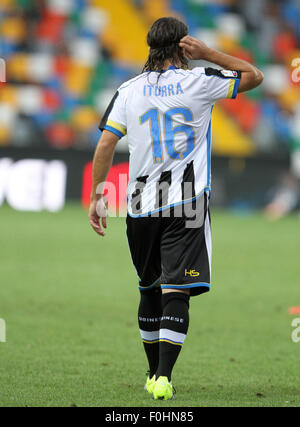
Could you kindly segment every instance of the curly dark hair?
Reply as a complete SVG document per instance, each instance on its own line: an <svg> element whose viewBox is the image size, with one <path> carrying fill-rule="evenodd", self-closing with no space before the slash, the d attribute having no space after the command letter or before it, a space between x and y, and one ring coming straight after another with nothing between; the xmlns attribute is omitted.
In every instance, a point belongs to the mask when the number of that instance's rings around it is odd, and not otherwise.
<svg viewBox="0 0 300 427"><path fill-rule="evenodd" d="M183 54L179 44L180 40L188 34L189 30L187 26L181 21L173 17L164 17L155 21L150 30L147 37L147 42L150 48L149 56L142 72L153 71L162 71L166 61L169 60L171 63L179 68L188 69L188 59Z"/></svg>

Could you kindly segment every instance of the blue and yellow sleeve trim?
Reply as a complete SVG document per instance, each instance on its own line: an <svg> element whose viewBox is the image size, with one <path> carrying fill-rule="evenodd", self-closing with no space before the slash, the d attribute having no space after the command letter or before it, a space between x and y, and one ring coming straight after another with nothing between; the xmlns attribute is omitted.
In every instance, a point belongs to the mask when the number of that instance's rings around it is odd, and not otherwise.
<svg viewBox="0 0 300 427"><path fill-rule="evenodd" d="M104 129L109 131L113 133L119 137L120 138L121 138L126 135L127 131L125 127L109 119L104 127Z"/></svg>
<svg viewBox="0 0 300 427"><path fill-rule="evenodd" d="M240 79L231 79L229 83L229 87L227 95L228 100L229 99L235 99L237 95L238 91L239 83L240 83Z"/></svg>

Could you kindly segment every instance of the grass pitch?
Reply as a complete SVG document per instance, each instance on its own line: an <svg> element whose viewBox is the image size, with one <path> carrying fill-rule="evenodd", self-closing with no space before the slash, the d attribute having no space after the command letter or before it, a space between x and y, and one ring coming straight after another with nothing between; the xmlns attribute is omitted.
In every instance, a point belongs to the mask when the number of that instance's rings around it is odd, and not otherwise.
<svg viewBox="0 0 300 427"><path fill-rule="evenodd" d="M18 213L4 206L0 210L0 233L1 237L0 258L0 318L5 319L7 327L7 343L0 343L0 406L185 406L300 406L299 368L300 344L293 343L291 339L293 317L288 314L288 307L300 304L299 254L300 250L299 230L300 224L298 217L289 217L277 223L270 223L260 216L238 217L226 212L213 212L213 288L209 294L192 299L190 330L173 375L173 382L177 390L176 400L168 402L153 402L144 391L146 362L137 324L137 308L139 297L135 272L132 266L126 240L124 219L110 219L106 238L102 240L89 228L86 213L78 206L69 206L59 214Z"/></svg>

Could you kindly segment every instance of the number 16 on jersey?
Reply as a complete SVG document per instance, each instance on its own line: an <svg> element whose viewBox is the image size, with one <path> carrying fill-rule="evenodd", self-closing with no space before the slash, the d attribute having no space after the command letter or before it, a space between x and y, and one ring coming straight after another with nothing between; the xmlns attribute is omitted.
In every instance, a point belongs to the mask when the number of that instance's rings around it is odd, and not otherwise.
<svg viewBox="0 0 300 427"><path fill-rule="evenodd" d="M193 121L193 115L191 111L185 108L174 108L169 110L163 115L164 131L164 139L166 146L166 150L168 154L172 159L181 160L185 159L193 150L195 145L195 136L193 128L186 124L173 127L172 123L174 115L180 115L184 117L185 122ZM150 129L152 140L154 162L155 164L163 162L162 133L160 127L160 114L159 109L155 108L147 111L140 119L141 126L150 120ZM180 152L176 150L174 141L176 133L184 133L187 138L185 141L186 149Z"/></svg>

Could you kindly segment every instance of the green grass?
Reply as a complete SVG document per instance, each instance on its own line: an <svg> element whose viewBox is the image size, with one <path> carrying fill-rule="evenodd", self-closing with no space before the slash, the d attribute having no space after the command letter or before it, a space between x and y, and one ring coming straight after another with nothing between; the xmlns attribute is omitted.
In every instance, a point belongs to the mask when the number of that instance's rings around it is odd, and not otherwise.
<svg viewBox="0 0 300 427"><path fill-rule="evenodd" d="M69 206L59 214L18 213L6 207L0 209L0 233L1 237L0 262L0 318L5 319L7 326L7 343L0 343L0 406L167 406L300 406L299 367L300 345L292 342L291 338L293 317L288 314L288 307L300 304L299 257L300 250L299 229L300 225L298 217L289 217L277 223L269 223L262 216L239 217L223 212L213 212L213 238L214 242L213 275L213 289L209 294L192 299L190 330L173 375L173 382L177 390L176 400L169 402L154 402L144 393L146 362L137 324L137 308L139 297L135 272L132 266L126 240L124 219L110 219L107 237L102 240L90 230L86 213L77 205Z"/></svg>

